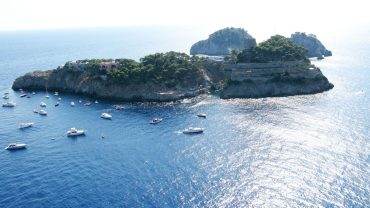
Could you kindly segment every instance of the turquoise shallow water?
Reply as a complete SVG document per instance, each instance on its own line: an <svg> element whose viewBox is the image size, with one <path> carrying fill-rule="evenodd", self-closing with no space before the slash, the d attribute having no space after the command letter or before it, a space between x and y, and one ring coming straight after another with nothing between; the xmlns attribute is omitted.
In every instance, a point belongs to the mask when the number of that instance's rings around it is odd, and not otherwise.
<svg viewBox="0 0 370 208"><path fill-rule="evenodd" d="M60 107L54 108L57 97L53 96L47 100L42 91L28 99L19 97L19 93L10 90L11 84L17 76L36 69L49 69L73 59L99 57L128 57L137 59L148 53L172 50L187 52L192 43L211 31L195 32L186 28L112 28L108 31L99 29L15 32L0 33L0 93L10 92L11 100L18 103L14 109L0 108L0 148L12 142L23 142L29 145L24 151L11 152L0 149L0 207L246 207L368 207L370 203L369 163L370 107L370 48L369 31L362 31L358 34L341 34L337 37L325 36L334 56L316 63L335 86L333 90L320 94L280 98L220 100L216 95L206 95L178 102L157 104L141 103L123 103L125 110L116 112L111 106L119 102L102 101L87 107L77 103L79 99L86 101L90 98L61 94L62 99ZM87 136L73 139L65 137L65 133L70 126L87 129ZM206 129L204 134L191 136L181 134L180 130L190 126L198 126ZM49 115L45 118L31 112L42 101L46 101ZM16 128L20 122L35 121L34 127L21 131ZM110 111L113 116L112 122L98 118L102 111ZM149 125L149 120L154 117L163 117L163 122L157 125ZM207 120L195 117L198 112L208 113ZM349 36L363 37L349 42L343 41ZM69 101L76 101L76 108L69 107Z"/></svg>

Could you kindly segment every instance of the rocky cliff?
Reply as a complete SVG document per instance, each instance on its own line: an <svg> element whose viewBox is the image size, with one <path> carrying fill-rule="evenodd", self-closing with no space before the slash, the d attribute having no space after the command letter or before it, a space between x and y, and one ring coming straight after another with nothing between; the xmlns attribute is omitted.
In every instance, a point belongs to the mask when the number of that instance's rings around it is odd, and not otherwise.
<svg viewBox="0 0 370 208"><path fill-rule="evenodd" d="M316 36L312 34L308 34L299 32L297 32L291 35L290 40L299 45L307 49L308 51L308 57L316 57L321 59L322 58L325 56L331 56L332 54L332 52L326 49L324 45L318 40Z"/></svg>
<svg viewBox="0 0 370 208"><path fill-rule="evenodd" d="M56 69L58 70L38 71L31 72L20 77L15 80L12 87L14 90L22 88L28 90L43 90L47 87L48 90L53 91L67 92L87 95L99 98L104 98L121 100L126 101L156 101L160 102L165 101L172 101L188 97L192 97L206 92L207 88L202 87L206 85L205 81L202 77L198 77L181 84L173 87L169 87L164 84L151 82L126 84L113 84L105 75L97 76L79 71L73 71L62 69Z"/></svg>
<svg viewBox="0 0 370 208"><path fill-rule="evenodd" d="M191 46L190 53L192 55L198 54L213 55L226 55L230 54L232 50L241 50L246 48L250 48L256 45L256 40L242 28L227 28L217 31L210 35L208 39L200 41Z"/></svg>

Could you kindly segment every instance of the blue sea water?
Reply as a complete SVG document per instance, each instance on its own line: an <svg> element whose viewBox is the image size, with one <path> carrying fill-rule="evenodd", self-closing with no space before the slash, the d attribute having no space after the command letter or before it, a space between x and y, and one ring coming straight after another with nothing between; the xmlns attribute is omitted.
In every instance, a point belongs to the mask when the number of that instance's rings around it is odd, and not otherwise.
<svg viewBox="0 0 370 208"><path fill-rule="evenodd" d="M333 52L333 57L314 62L335 86L332 90L319 94L279 98L222 100L214 95L206 95L177 102L156 104L150 103L123 103L102 100L88 107L78 103L80 99L87 102L90 98L67 94L61 94L62 99L60 107L53 107L58 98L51 93L51 99L45 99L43 91L30 98L20 98L18 93L10 89L13 80L18 76L37 69L51 69L68 61L85 58L108 58L125 57L137 59L146 54L171 50L187 52L194 41L204 38L211 31L187 28L152 28L132 27L125 28L83 29L5 32L0 32L0 93L9 92L12 101L18 103L16 108L0 108L0 149L12 142L28 143L28 149L14 152L0 150L0 207L257 207L369 207L370 201L370 144L370 30L365 28L357 31L348 30L344 33L323 33L324 42ZM67 138L65 132L72 127L87 129L86 137ZM204 134L191 136L182 134L180 130L190 126L206 128ZM42 117L32 112L42 100L47 103L48 117ZM34 127L23 130L16 129L19 123L33 120ZM99 118L100 112L110 111L113 116L111 121ZM157 125L150 125L149 120L155 117L163 117L163 122ZM123 104L126 110L118 111L112 109L112 104ZM207 119L200 119L195 115L201 111L207 114ZM69 107L69 101L76 101L76 108Z"/></svg>

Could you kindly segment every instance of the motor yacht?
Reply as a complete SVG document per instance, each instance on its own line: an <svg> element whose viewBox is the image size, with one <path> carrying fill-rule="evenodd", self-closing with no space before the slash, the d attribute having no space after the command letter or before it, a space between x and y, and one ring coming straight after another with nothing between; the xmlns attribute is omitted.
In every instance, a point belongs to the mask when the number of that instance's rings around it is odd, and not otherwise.
<svg viewBox="0 0 370 208"><path fill-rule="evenodd" d="M3 103L2 106L3 107L15 107L16 105L16 103L14 102L5 102L7 103Z"/></svg>
<svg viewBox="0 0 370 208"><path fill-rule="evenodd" d="M22 149L26 148L27 145L25 144L21 144L14 143L10 144L4 149L9 150L13 150Z"/></svg>
<svg viewBox="0 0 370 208"><path fill-rule="evenodd" d="M48 105L46 103L42 102L40 104L41 107L46 107Z"/></svg>
<svg viewBox="0 0 370 208"><path fill-rule="evenodd" d="M60 94L58 92L54 92L54 95L57 96Z"/></svg>
<svg viewBox="0 0 370 208"><path fill-rule="evenodd" d="M190 127L188 128L183 130L183 132L184 134L203 133L204 129L205 128L196 128Z"/></svg>
<svg viewBox="0 0 370 208"><path fill-rule="evenodd" d="M75 105L75 104L72 100L72 102L70 102L70 104L73 108Z"/></svg>
<svg viewBox="0 0 370 208"><path fill-rule="evenodd" d="M34 123L30 122L26 123L21 123L18 128L20 129L24 129L27 128L32 127Z"/></svg>
<svg viewBox="0 0 370 208"><path fill-rule="evenodd" d="M101 116L101 118L106 119L112 119L112 115L111 115L107 113L102 113Z"/></svg>
<svg viewBox="0 0 370 208"><path fill-rule="evenodd" d="M88 102L83 105L88 106L89 106L93 103L90 102Z"/></svg>
<svg viewBox="0 0 370 208"><path fill-rule="evenodd" d="M46 116L47 115L47 111L43 110L39 110L38 113L40 115Z"/></svg>
<svg viewBox="0 0 370 208"><path fill-rule="evenodd" d="M71 129L67 131L67 136L72 137L72 136L76 136L85 135L85 130L81 129L71 128Z"/></svg>

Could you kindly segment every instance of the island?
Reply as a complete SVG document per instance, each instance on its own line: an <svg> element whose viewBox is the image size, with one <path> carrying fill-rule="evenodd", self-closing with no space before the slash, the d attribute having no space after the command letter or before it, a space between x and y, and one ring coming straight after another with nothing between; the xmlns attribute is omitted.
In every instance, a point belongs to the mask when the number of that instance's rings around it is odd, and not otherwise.
<svg viewBox="0 0 370 208"><path fill-rule="evenodd" d="M334 87L322 73L320 69L311 64L309 59L307 59L307 50L304 48L294 43L289 39L280 35L276 35L250 49L245 49L238 53L231 55L235 57L228 57L229 60L235 60L235 63L230 62L224 66L226 81L221 91L221 98L255 98L312 94L322 92L333 88Z"/></svg>
<svg viewBox="0 0 370 208"><path fill-rule="evenodd" d="M307 49L308 51L307 56L310 58L315 57L319 59L323 59L325 57L332 56L332 52L331 51L326 49L324 45L318 40L316 36L312 34L308 34L301 32L297 32L293 34L292 34L290 38L291 41Z"/></svg>
<svg viewBox="0 0 370 208"><path fill-rule="evenodd" d="M184 53L177 52L157 53L145 56L138 61L130 59L88 59L68 62L52 70L31 72L17 78L14 82L12 88L16 90L21 88L27 90L45 90L75 93L101 98L113 99L125 101L151 101L158 102L173 101L208 93L213 91L218 92L221 99L238 98L257 98L311 94L327 91L334 87L322 73L320 69L312 64L308 58L308 50L290 39L280 35L276 35L258 44L245 45L241 50L227 50L227 55L223 56L223 60L217 60L207 57L194 55L190 56ZM244 38L246 31L227 27L227 31L240 31ZM232 41L234 36L232 32L228 38ZM213 34L219 34L221 30Z"/></svg>
<svg viewBox="0 0 370 208"><path fill-rule="evenodd" d="M87 95L99 98L115 99L127 101L168 101L177 100L183 98L196 96L207 91L206 86L207 84L200 66L201 58L195 56L191 57L187 54L174 52L169 52L165 53L158 53L142 57L139 62L129 59L90 59L67 62L65 65L53 70L30 72L16 79L13 84L12 89L47 90L51 90L75 93Z"/></svg>
<svg viewBox="0 0 370 208"><path fill-rule="evenodd" d="M230 28L225 28L217 31L211 34L208 39L199 41L191 46L190 53L191 55L195 55L200 54L213 56L226 55L230 54L234 50L242 50L246 48L250 48L256 45L256 40L246 31L242 28L238 28L228 27Z"/></svg>

